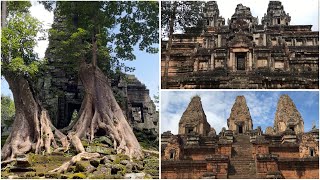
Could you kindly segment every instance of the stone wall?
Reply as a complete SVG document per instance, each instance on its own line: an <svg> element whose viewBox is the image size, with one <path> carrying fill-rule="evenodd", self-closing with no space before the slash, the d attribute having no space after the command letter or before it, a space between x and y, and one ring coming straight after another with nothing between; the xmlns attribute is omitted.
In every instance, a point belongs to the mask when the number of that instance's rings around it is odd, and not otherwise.
<svg viewBox="0 0 320 180"><path fill-rule="evenodd" d="M162 179L196 179L203 176L207 171L207 162L205 161L198 162L192 161L181 161L177 162L173 161L167 162L169 161L162 161L161 176Z"/></svg>
<svg viewBox="0 0 320 180"><path fill-rule="evenodd" d="M279 160L278 165L281 172L281 173L285 179L298 179L296 178L303 179L319 179L319 157L317 157L313 159L303 158L305 159L290 158L292 159Z"/></svg>
<svg viewBox="0 0 320 180"><path fill-rule="evenodd" d="M250 8L238 3L232 18L228 20L227 25L224 25L224 18L220 16L218 6L216 2L208 2L204 10L204 21L206 25L202 31L197 33L174 34L170 57L168 72L168 78L161 78L163 79L162 84L167 84L168 89L215 89L219 88L224 89L260 89L264 88L269 89L319 89L319 33L311 30L312 25L290 25L291 17L285 13L284 8L280 1L270 1L267 11L260 25L257 18L252 16ZM161 62L161 76L164 77L164 72L168 41L162 41ZM163 82L166 79L167 83Z"/></svg>

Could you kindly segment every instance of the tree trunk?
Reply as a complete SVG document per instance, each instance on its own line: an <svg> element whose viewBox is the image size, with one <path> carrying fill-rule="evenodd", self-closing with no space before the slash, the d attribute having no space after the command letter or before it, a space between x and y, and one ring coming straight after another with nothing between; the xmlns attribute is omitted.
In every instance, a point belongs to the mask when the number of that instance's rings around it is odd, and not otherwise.
<svg viewBox="0 0 320 180"><path fill-rule="evenodd" d="M173 10L171 14L170 13L169 26L169 37L167 49L165 63L164 76L164 80L162 84L162 88L164 89L168 88L167 86L168 80L168 76L170 57L171 53L172 43L174 28L174 22L176 18L176 14L177 4L179 2L175 1L173 3Z"/></svg>
<svg viewBox="0 0 320 180"><path fill-rule="evenodd" d="M24 154L30 151L34 151L35 153L39 153L44 149L47 153L51 153L51 143L57 150L58 146L55 140L54 135L56 135L60 140L63 146L63 147L67 149L68 145L67 137L53 127L49 118L47 111L43 109L34 95L28 81L22 76L14 73L9 72L4 72L3 74L8 83L13 95L16 113L15 114L15 118L13 124L12 130L2 149L1 153L1 157L2 161L9 161L14 159L17 155Z"/></svg>
<svg viewBox="0 0 320 180"><path fill-rule="evenodd" d="M6 27L7 10L7 2L5 1L1 1L1 26L2 28Z"/></svg>
<svg viewBox="0 0 320 180"><path fill-rule="evenodd" d="M97 131L101 132L102 131L112 139L114 143L114 147L118 153L126 154L131 158L135 158L139 159L143 157L143 154L140 146L121 109L115 99L107 78L99 68L100 67L95 67L91 64L87 64L82 60L79 75L85 90L85 96L80 109L78 120L68 135L77 151L81 153L85 151L80 140L82 138L86 138L92 141Z"/></svg>

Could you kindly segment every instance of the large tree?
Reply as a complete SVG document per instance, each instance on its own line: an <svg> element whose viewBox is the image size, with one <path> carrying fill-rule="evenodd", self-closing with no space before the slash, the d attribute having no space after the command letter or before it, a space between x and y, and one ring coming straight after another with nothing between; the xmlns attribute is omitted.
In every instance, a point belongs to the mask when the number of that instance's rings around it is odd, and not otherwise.
<svg viewBox="0 0 320 180"><path fill-rule="evenodd" d="M64 147L68 146L67 138L61 133L53 127L46 111L41 105L38 99L31 83L38 69L39 62L33 49L37 41L37 34L42 31L40 22L31 16L28 9L31 5L30 2L11 2L1 1L2 8L1 39L1 59L2 67L1 65L2 74L7 81L13 94L15 109L15 117L12 130L1 151L1 155L2 163L13 160L17 155L25 153L29 151L34 151L38 153L44 150L49 153L51 152L51 145L58 148L55 138L55 134L59 137Z"/></svg>
<svg viewBox="0 0 320 180"><path fill-rule="evenodd" d="M204 6L204 2L198 1L161 1L161 20L162 38L168 38L168 43L166 48L165 61L164 72L162 76L162 80L161 85L163 89L167 88L169 64L170 60L172 46L173 34L176 31L181 31L181 32L190 30L193 27L197 27L197 29L203 28L202 23L202 11Z"/></svg>
<svg viewBox="0 0 320 180"><path fill-rule="evenodd" d="M68 136L74 146L78 152L84 152L85 150L80 140L85 138L91 141L95 136L96 132L103 132L113 139L114 147L118 153L126 154L132 158L142 158L142 153L141 148L114 96L107 77L108 73L104 73L101 69L105 69L112 70L122 68L120 60L134 60L135 56L133 52L133 46L138 45L140 50L145 50L150 53L157 53L157 48L153 47L153 43L158 43L158 2L114 2L97 1L93 2L56 2L55 14L60 16L64 21L63 27L65 32L62 32L57 29L52 28L50 35L53 40L60 36L63 40L56 41L54 46L59 48L54 48L53 54L62 61L67 61L77 72L85 91L85 95L79 113L79 119L72 123L69 128Z"/></svg>

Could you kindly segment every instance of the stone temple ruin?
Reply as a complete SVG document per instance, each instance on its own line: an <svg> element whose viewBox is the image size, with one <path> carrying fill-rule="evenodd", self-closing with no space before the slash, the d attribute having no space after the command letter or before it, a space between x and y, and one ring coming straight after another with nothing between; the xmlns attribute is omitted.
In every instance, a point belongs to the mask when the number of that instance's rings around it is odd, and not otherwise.
<svg viewBox="0 0 320 180"><path fill-rule="evenodd" d="M173 135L170 131L164 132L161 136L161 177L173 179L175 178L184 179L195 178L199 179L204 178L210 179L223 178L237 179L260 178L288 178L292 179L301 178L319 178L319 130L314 127L308 132L304 132L304 122L299 112L291 99L288 95L282 95L279 100L273 127L267 127L264 133L260 127L253 129L253 124L249 110L244 96L238 96L233 106L228 121L228 131L224 127L219 134L209 124L202 106L200 96L193 97L185 112L183 114L179 123L179 135Z"/></svg>
<svg viewBox="0 0 320 180"><path fill-rule="evenodd" d="M40 95L44 100L45 98L44 105L48 110L53 123L59 129L67 127L70 123L72 119L72 116L75 111L79 112L84 94L84 89L80 82L71 79L60 69L52 68L52 70L47 72L49 76L45 76L43 80L40 81L39 85L41 88ZM158 113L155 105L149 95L149 91L144 84L143 84L133 75L126 75L126 80L120 79L111 81L110 83L114 90L115 96L118 101L121 108L126 116L129 123L134 129L142 131L143 130L149 130L153 134L157 136L158 135L159 123Z"/></svg>
<svg viewBox="0 0 320 180"><path fill-rule="evenodd" d="M84 95L84 89L80 80L77 76L77 72L64 64L69 62L67 58L57 56L56 49L58 47L57 42L62 41L61 37L55 38L49 35L49 45L44 56L48 61L48 67L39 81L37 87L39 90L39 96L44 106L49 112L52 123L59 129L65 128L69 125L76 114L75 112L79 112ZM149 95L149 89L133 75L129 75L125 74L124 77L121 75L116 75L111 78L109 76L109 83L113 90L114 95L129 123L134 131L142 131L145 135L149 134L154 138L158 139L159 121L159 116L154 103ZM54 13L54 20L52 26L52 28L62 32L65 31L64 17L56 11Z"/></svg>
<svg viewBox="0 0 320 180"><path fill-rule="evenodd" d="M203 16L203 22L204 26L201 32L195 30L181 34L174 34L173 37L167 80L164 72L168 41L163 39L162 44L161 60L162 66L162 85L166 79L166 88L172 89L181 88L197 89L216 88L220 88L224 89L229 88L301 88L303 89L319 87L319 36L318 31L311 31L312 25L290 25L291 18L289 14L285 12L283 5L280 1L270 1L266 13L259 24L258 17L253 17L249 8L239 3L235 9L235 12L225 26L225 19L219 15L218 4L214 1L208 1L205 6Z"/></svg>

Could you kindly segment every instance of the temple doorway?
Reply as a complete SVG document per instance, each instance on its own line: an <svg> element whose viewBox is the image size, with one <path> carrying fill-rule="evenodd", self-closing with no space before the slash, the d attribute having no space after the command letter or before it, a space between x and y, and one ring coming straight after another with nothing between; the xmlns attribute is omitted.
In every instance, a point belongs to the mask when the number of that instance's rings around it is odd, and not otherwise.
<svg viewBox="0 0 320 180"><path fill-rule="evenodd" d="M245 60L246 54L244 53L236 53L236 57L237 63L236 62L237 66L237 70L245 70Z"/></svg>
<svg viewBox="0 0 320 180"><path fill-rule="evenodd" d="M239 134L243 134L243 127L244 126L240 125L238 127L238 132Z"/></svg>

